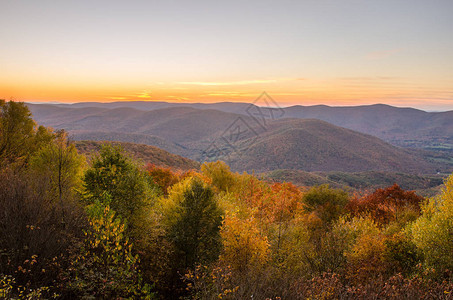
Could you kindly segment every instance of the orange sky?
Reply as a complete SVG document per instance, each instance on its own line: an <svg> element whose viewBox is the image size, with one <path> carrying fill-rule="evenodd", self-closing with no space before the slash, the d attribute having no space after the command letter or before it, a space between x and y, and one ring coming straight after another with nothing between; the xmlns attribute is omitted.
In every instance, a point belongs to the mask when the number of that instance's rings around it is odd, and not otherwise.
<svg viewBox="0 0 453 300"><path fill-rule="evenodd" d="M128 3L105 1L68 3L42 0L25 4L20 1L11 1L3 6L4 17L0 19L0 34L3 46L0 50L0 98L34 102L127 101L132 100L190 102L211 102L226 101L251 102L265 90L282 106L301 104L353 105L383 103L398 106L408 106L431 110L453 110L453 18L453 1L436 1L436 5L426 1L354 1L251 1L246 3L239 1L218 2L206 1L159 3L139 1Z"/></svg>
<svg viewBox="0 0 453 300"><path fill-rule="evenodd" d="M74 82L56 84L34 80L18 84L14 83L0 84L0 90L7 100L10 94L15 100L38 102L52 101L57 102L71 102L94 101L106 102L119 101L138 101L201 102L218 102L222 101L243 102L251 102L264 91L271 95L281 106L300 104L305 105L325 104L334 106L385 103L397 106L411 106L434 110L453 109L451 95L450 82L434 82L419 84L396 78L364 78L352 78L317 79L297 78L263 79L232 81L161 82L144 85L124 84L80 83Z"/></svg>

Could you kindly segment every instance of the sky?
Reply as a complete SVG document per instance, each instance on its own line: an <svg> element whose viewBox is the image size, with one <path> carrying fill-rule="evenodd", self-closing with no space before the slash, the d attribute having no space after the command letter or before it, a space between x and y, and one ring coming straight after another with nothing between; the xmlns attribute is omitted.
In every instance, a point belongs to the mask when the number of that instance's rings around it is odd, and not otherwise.
<svg viewBox="0 0 453 300"><path fill-rule="evenodd" d="M232 1L113 1L0 0L0 99L35 102L129 101L136 100L182 102L252 102L265 90L280 106L322 104L336 106L361 105L380 103L403 107L414 107L432 111L453 110L453 0L366 0Z"/></svg>

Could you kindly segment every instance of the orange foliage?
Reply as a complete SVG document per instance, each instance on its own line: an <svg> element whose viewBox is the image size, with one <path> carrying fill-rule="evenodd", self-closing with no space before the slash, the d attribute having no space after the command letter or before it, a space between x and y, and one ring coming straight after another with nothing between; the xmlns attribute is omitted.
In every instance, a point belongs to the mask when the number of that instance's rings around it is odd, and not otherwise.
<svg viewBox="0 0 453 300"><path fill-rule="evenodd" d="M156 184L159 186L165 195L168 195L168 191L169 187L170 187L181 180L181 174L174 172L169 168L159 167L155 165L151 164L148 164L146 168L147 172L154 182Z"/></svg>
<svg viewBox="0 0 453 300"><path fill-rule="evenodd" d="M192 177L197 177L207 184L211 184L211 180L207 177L199 173L194 170L189 170L184 172L178 171L173 171L171 168L161 167L151 164L149 164L145 167L148 174L152 179L154 183L160 187L164 195L168 195L169 188L175 184L187 178Z"/></svg>
<svg viewBox="0 0 453 300"><path fill-rule="evenodd" d="M270 187L252 177L247 184L248 185L244 192L239 192L239 199L243 199L247 204L248 206L256 211L255 216L260 219L270 223L287 221L293 218L300 209L302 209L302 192L296 186L291 183L273 183Z"/></svg>
<svg viewBox="0 0 453 300"><path fill-rule="evenodd" d="M198 171L192 170L188 170L180 175L180 181L190 177L196 177L200 179L205 183L209 185L213 184L212 183L212 180L206 176L197 172Z"/></svg>
<svg viewBox="0 0 453 300"><path fill-rule="evenodd" d="M269 192L263 195L258 204L258 213L261 218L267 218L269 222L281 222L288 221L293 218L298 211L302 208L302 193L298 188L291 183L273 183Z"/></svg>
<svg viewBox="0 0 453 300"><path fill-rule="evenodd" d="M264 190L267 186L263 184L260 180L253 176L247 175L242 175L239 179L239 187L236 193L236 197L241 201L246 203L250 207L256 207L256 203L258 203L259 199L263 196Z"/></svg>
<svg viewBox="0 0 453 300"><path fill-rule="evenodd" d="M370 216L374 221L380 224L387 224L395 219L398 212L405 209L409 209L418 213L420 213L420 205L424 198L418 195L413 191L406 191L402 189L396 184L392 186L384 189L377 189L374 193L361 197L355 197L348 203L347 208L352 215L361 215L365 214Z"/></svg>

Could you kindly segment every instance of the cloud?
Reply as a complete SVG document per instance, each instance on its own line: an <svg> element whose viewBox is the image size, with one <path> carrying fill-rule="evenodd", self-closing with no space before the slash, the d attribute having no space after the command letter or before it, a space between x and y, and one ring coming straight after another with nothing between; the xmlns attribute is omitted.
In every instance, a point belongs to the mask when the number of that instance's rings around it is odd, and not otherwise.
<svg viewBox="0 0 453 300"><path fill-rule="evenodd" d="M268 80L246 80L242 81L222 82L178 82L178 84L189 85L210 86L219 86L240 85L257 84L268 83L272 83L278 81L274 79L270 79Z"/></svg>
<svg viewBox="0 0 453 300"><path fill-rule="evenodd" d="M400 79L400 77L384 76L361 76L359 77L340 77L339 79L343 81L376 81L395 80Z"/></svg>
<svg viewBox="0 0 453 300"><path fill-rule="evenodd" d="M386 58L391 56L403 50L402 48L399 48L395 49L387 50L375 51L371 52L366 55L366 59L372 60L376 60Z"/></svg>
<svg viewBox="0 0 453 300"><path fill-rule="evenodd" d="M165 98L173 100L182 101L190 101L191 99L192 98L178 96L168 95L170 96L165 96Z"/></svg>
<svg viewBox="0 0 453 300"><path fill-rule="evenodd" d="M106 99L117 100L127 100L128 98L129 97L117 96L114 96L110 97L106 97Z"/></svg>
<svg viewBox="0 0 453 300"><path fill-rule="evenodd" d="M144 91L144 92L141 93L136 96L139 98L151 98L151 96L149 92Z"/></svg>

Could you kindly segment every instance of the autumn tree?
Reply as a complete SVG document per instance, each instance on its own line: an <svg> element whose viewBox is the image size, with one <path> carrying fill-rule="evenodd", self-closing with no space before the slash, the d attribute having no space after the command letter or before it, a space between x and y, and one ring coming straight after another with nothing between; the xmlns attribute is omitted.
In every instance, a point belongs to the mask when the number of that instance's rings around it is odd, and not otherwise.
<svg viewBox="0 0 453 300"><path fill-rule="evenodd" d="M146 168L146 170L150 178L156 185L160 187L160 188L164 194L164 195L168 195L169 188L180 180L180 177L178 173L174 172L169 168L160 167L153 165L149 164Z"/></svg>
<svg viewBox="0 0 453 300"><path fill-rule="evenodd" d="M348 203L347 208L350 213L354 215L368 215L376 222L384 225L401 218L410 218L407 220L400 220L403 221L415 220L418 216L420 212L420 204L424 201L423 197L418 196L414 191L406 191L402 189L396 184L395 185L382 189L378 189L372 193L362 197L355 197Z"/></svg>
<svg viewBox="0 0 453 300"><path fill-rule="evenodd" d="M318 218L326 225L330 224L334 221L345 212L345 207L349 199L348 195L345 191L338 189L333 189L326 185L321 185L323 186L314 187L307 192L303 197L304 206L307 212L314 214Z"/></svg>
<svg viewBox="0 0 453 300"><path fill-rule="evenodd" d="M274 183L268 188L262 189L260 193L256 194L252 201L254 210L255 217L259 220L261 229L266 232L275 251L278 252L282 244L285 239L285 235L296 215L302 211L303 207L302 199L303 195L299 188L290 183Z"/></svg>
<svg viewBox="0 0 453 300"><path fill-rule="evenodd" d="M170 241L174 244L177 256L181 258L180 265L183 268L192 268L197 264L207 264L217 259L220 253L221 245L220 227L222 222L222 217L223 213L214 198L214 194L211 188L205 184L198 178L187 179L187 185L180 195L175 189L170 193L171 203L168 209L166 217L167 229L167 234Z"/></svg>
<svg viewBox="0 0 453 300"><path fill-rule="evenodd" d="M85 157L78 154L74 144L69 141L66 132L62 130L55 133L55 137L51 142L45 145L32 156L30 160L30 168L34 177L40 177L47 182L48 191L46 195L49 199L60 206L63 213L65 202L73 200L76 194L76 189L81 188L81 180L83 169L85 162ZM64 215L62 220L64 223Z"/></svg>
<svg viewBox="0 0 453 300"><path fill-rule="evenodd" d="M422 216L415 221L412 225L409 225L409 232L411 233L413 241L417 247L423 253L426 267L433 268L437 274L441 274L444 270L453 270L453 205L453 175L449 175L451 176L446 180L445 185L440 195L430 199L427 203L422 206Z"/></svg>
<svg viewBox="0 0 453 300"><path fill-rule="evenodd" d="M263 265L267 262L270 254L269 248L269 244L266 237L259 231L257 223L253 216L245 219L239 218L237 213L233 212L226 216L221 229L221 233L223 244L223 250L220 259L221 263L225 266L229 266L232 270L237 272L237 275L247 273L251 268Z"/></svg>
<svg viewBox="0 0 453 300"><path fill-rule="evenodd" d="M153 297L150 286L143 283L141 275L138 268L139 260L138 256L132 253L132 245L126 235L125 230L125 226L110 207L98 202L89 206L90 224L89 229L85 231L86 238L79 248L75 248L75 252L70 266L67 272L69 282L67 287L75 296L83 298L101 298L106 299L131 298L150 299Z"/></svg>
<svg viewBox="0 0 453 300"><path fill-rule="evenodd" d="M93 203L98 200L102 200L105 204L110 206L116 213L126 221L131 230L139 230L141 226L145 225L140 223L145 217L145 210L151 206L155 191L149 183L145 176L145 172L140 169L124 152L120 146L104 145L101 149L100 154L93 159L92 163L92 167L87 170L83 178L84 193L84 197L88 203Z"/></svg>
<svg viewBox="0 0 453 300"><path fill-rule="evenodd" d="M382 231L373 219L369 217L356 217L349 220L342 218L336 226L335 231L339 232L343 231L345 235L344 239L350 244L344 252L347 259L347 277L357 283L361 283L366 282L367 278L375 278L383 274L386 270L386 262L384 258L385 246L385 236Z"/></svg>
<svg viewBox="0 0 453 300"><path fill-rule="evenodd" d="M223 192L229 191L233 188L236 182L235 176L230 170L229 166L224 163L225 162L219 161L214 162L205 162L201 167L202 174L206 176L211 179L212 185L220 191L225 191Z"/></svg>
<svg viewBox="0 0 453 300"><path fill-rule="evenodd" d="M40 148L44 144L49 142L53 137L49 129L42 126L37 126L31 117L31 113L28 108L24 103L11 101L7 102L0 99L0 169L10 164L21 165L26 163L31 154Z"/></svg>

